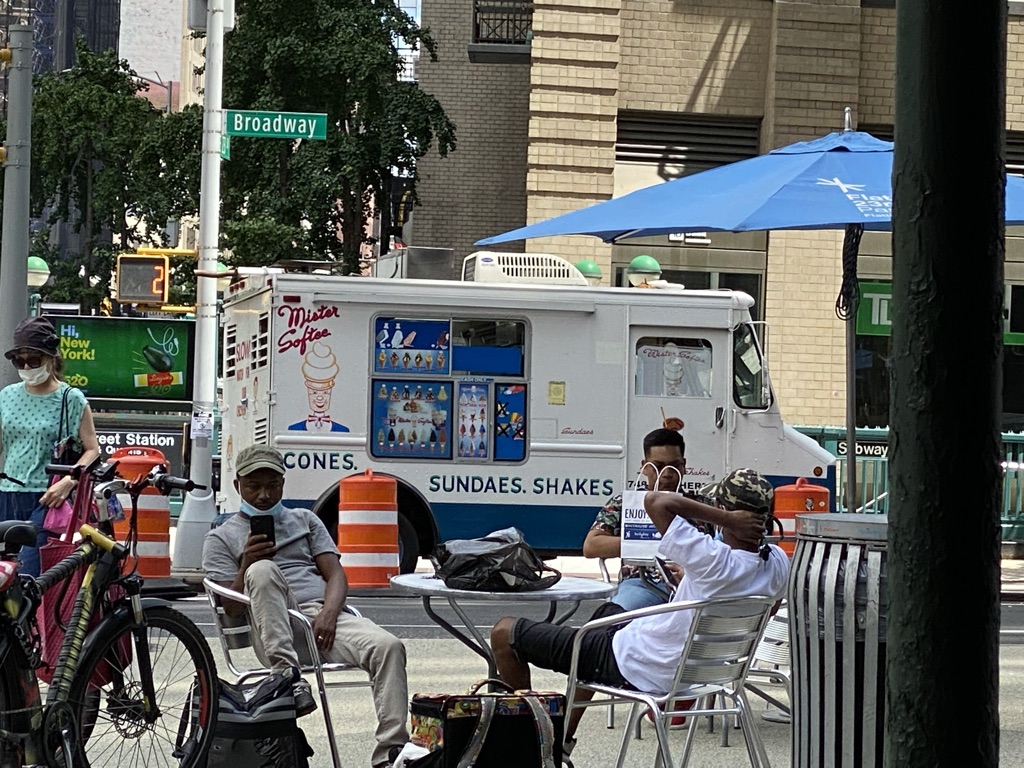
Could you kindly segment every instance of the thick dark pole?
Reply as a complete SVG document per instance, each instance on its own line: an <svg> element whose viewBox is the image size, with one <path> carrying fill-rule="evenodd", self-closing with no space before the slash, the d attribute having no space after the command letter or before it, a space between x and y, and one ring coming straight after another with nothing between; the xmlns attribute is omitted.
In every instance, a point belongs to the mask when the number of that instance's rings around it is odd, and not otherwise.
<svg viewBox="0 0 1024 768"><path fill-rule="evenodd" d="M1000 423L1001 403L1003 257L1006 0L983 0L966 8L932 0L901 0L897 5L897 46L893 242L893 346L890 467L888 664L887 677L886 765L895 768L948 765L997 766L999 758L998 699Z"/></svg>

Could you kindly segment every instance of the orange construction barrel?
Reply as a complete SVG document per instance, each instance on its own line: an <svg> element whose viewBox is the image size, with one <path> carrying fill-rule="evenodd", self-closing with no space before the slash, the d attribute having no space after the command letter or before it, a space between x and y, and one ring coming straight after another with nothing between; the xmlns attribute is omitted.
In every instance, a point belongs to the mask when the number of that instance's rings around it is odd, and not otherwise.
<svg viewBox="0 0 1024 768"><path fill-rule="evenodd" d="M362 474L341 479L339 487L338 545L348 582L352 587L388 587L391 577L399 574L397 481L391 477L375 475L371 469Z"/></svg>
<svg viewBox="0 0 1024 768"><path fill-rule="evenodd" d="M809 483L806 479L801 477L793 484L776 487L774 494L774 515L782 524L785 536L780 546L791 557L795 549L795 516L799 514L828 512L830 495L827 488Z"/></svg>
<svg viewBox="0 0 1024 768"><path fill-rule="evenodd" d="M168 498L148 486L139 496L136 522L137 532L136 553L138 557L137 573L145 579L169 578L171 570L170 543L170 507ZM144 447L118 449L111 454L110 460L117 461L117 472L121 477L133 481L147 474L158 464L168 465L164 454L158 450ZM124 541L128 533L131 500L126 493L119 497L126 514L126 519L114 523L116 539Z"/></svg>

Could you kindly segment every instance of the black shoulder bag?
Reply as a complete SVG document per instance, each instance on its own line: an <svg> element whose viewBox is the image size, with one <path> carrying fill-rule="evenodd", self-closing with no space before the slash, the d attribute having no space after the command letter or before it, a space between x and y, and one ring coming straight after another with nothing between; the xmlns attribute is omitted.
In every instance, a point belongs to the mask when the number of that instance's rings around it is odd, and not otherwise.
<svg viewBox="0 0 1024 768"><path fill-rule="evenodd" d="M54 444L52 456L54 464L72 465L77 463L84 452L84 447L78 435L71 433L70 424L70 415L68 411L68 396L73 387L67 386L64 390L62 398L58 426L57 439Z"/></svg>

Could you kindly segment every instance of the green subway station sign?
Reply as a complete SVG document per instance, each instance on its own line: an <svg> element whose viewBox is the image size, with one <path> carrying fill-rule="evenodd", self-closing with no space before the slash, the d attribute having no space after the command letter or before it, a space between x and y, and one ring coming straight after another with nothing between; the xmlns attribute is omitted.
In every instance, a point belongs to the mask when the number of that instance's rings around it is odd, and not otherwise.
<svg viewBox="0 0 1024 768"><path fill-rule="evenodd" d="M892 311L893 307L892 284L888 282L859 281L861 296L856 319L856 334L864 336L892 336ZM1024 345L1024 333L1005 332L1003 338L1004 344L1013 346Z"/></svg>
<svg viewBox="0 0 1024 768"><path fill-rule="evenodd" d="M226 110L225 132L227 136L320 140L326 139L327 117L326 113L267 112L260 111Z"/></svg>

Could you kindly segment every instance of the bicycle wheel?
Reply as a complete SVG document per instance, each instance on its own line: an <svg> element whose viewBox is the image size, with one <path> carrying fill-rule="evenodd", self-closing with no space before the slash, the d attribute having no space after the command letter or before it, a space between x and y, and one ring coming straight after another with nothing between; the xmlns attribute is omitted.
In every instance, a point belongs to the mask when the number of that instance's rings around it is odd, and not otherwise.
<svg viewBox="0 0 1024 768"><path fill-rule="evenodd" d="M14 678L15 672L9 666L15 663L12 652L8 648L3 666L0 670L0 729L9 732L16 732L27 727L27 722L23 723L17 722L16 711L21 709L23 705L16 705L13 694L18 688ZM20 768L22 760L22 754L20 748L16 747L14 743L5 739L0 739L0 768Z"/></svg>
<svg viewBox="0 0 1024 768"><path fill-rule="evenodd" d="M108 629L83 658L71 685L70 702L76 714L79 732L77 766L170 766L174 768L191 768L205 759L216 718L216 669L209 646L194 623L178 611L164 606L146 609L145 643L141 652L130 624L125 622ZM140 662L146 653L151 665L157 712L146 713L143 694L144 673Z"/></svg>

